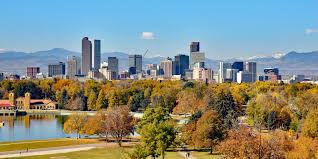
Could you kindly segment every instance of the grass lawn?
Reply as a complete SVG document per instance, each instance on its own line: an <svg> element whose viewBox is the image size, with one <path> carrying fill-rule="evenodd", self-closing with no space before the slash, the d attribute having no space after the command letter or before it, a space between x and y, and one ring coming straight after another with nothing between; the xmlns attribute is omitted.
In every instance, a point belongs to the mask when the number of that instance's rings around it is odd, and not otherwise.
<svg viewBox="0 0 318 159"><path fill-rule="evenodd" d="M83 144L87 144L99 142L98 140L94 139L55 139L51 139L49 140L45 140L27 141L9 142L5 142L1 143L0 141L0 152L10 151L21 150L31 149L42 148L54 147L65 146L76 145Z"/></svg>
<svg viewBox="0 0 318 159"><path fill-rule="evenodd" d="M100 148L84 151L67 153L61 154L48 155L38 156L26 157L16 158L19 159L66 159L127 159L127 157L126 152L129 151L130 148L121 148L117 146L113 147L110 147ZM178 152L167 152L165 159L184 159L183 157L178 154Z"/></svg>
<svg viewBox="0 0 318 159"><path fill-rule="evenodd" d="M220 159L221 157L221 155L217 155L213 154L212 155L208 152L202 152L194 151L190 153L192 154L191 155L197 158L198 159Z"/></svg>

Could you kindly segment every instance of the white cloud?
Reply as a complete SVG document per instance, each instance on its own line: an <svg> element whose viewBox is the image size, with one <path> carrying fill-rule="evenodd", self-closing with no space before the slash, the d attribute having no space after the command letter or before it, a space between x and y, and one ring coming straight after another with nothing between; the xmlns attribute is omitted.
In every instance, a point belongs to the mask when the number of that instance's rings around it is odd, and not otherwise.
<svg viewBox="0 0 318 159"><path fill-rule="evenodd" d="M141 38L143 39L150 40L155 39L155 34L152 32L142 32Z"/></svg>
<svg viewBox="0 0 318 159"><path fill-rule="evenodd" d="M0 48L0 52L5 52L7 50L5 49Z"/></svg>
<svg viewBox="0 0 318 159"><path fill-rule="evenodd" d="M308 34L318 33L318 29L309 28L305 30L305 33Z"/></svg>

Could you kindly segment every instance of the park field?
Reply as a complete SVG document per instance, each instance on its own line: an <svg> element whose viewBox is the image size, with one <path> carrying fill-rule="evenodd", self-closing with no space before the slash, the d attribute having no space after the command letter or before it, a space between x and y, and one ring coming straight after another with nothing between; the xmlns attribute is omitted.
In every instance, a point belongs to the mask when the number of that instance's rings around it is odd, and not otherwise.
<svg viewBox="0 0 318 159"><path fill-rule="evenodd" d="M68 159L126 159L128 158L127 153L131 148L120 148L116 146L112 147L98 148L95 149L77 152L65 153L49 155L34 156L17 158L16 159ZM193 158L200 159L220 159L220 155L211 155L210 156L208 152L192 152L191 154ZM165 159L185 159L184 155L183 157L179 152L166 152L166 154Z"/></svg>
<svg viewBox="0 0 318 159"><path fill-rule="evenodd" d="M95 139L51 139L49 140L40 140L26 141L8 142L1 142L0 145L0 152L13 151L23 150L30 149L46 148L55 147L68 146L84 144L91 144L101 142Z"/></svg>

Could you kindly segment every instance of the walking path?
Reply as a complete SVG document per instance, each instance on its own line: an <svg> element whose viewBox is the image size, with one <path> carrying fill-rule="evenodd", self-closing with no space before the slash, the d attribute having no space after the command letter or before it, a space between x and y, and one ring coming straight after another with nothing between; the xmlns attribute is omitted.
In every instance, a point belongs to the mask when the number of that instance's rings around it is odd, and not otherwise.
<svg viewBox="0 0 318 159"><path fill-rule="evenodd" d="M39 155L46 155L62 153L66 153L71 152L88 150L100 147L104 147L113 145L116 143L106 143L108 144L102 143L97 143L93 144L89 144L77 145L67 146L57 147L47 148L35 149L31 149L27 151L26 150L14 151L4 152L0 152L0 158L6 158L19 157L23 157Z"/></svg>
<svg viewBox="0 0 318 159"><path fill-rule="evenodd" d="M190 159L198 159L195 157L190 153L190 155L191 156L187 157L187 152L185 151L178 151L179 154L185 158Z"/></svg>

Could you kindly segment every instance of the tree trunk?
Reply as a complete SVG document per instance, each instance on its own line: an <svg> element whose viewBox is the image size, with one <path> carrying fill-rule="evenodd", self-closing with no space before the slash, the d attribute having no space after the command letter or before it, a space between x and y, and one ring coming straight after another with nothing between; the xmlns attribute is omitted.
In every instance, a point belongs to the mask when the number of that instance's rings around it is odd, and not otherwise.
<svg viewBox="0 0 318 159"><path fill-rule="evenodd" d="M161 155L162 153L162 159L166 158L165 157L165 151L162 151Z"/></svg>

